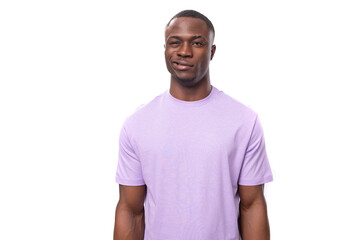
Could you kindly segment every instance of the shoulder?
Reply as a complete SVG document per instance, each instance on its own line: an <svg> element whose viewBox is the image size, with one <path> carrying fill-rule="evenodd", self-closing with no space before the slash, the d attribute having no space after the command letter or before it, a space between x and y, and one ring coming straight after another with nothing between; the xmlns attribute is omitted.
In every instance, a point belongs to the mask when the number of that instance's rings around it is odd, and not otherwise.
<svg viewBox="0 0 360 240"><path fill-rule="evenodd" d="M218 103L221 107L222 111L224 111L229 114L233 117L237 119L241 119L243 121L247 121L254 122L256 119L258 114L257 113L251 106L246 104L238 99L237 97L233 96L230 95L223 91L220 91L218 97Z"/></svg>
<svg viewBox="0 0 360 240"><path fill-rule="evenodd" d="M148 101L139 105L131 112L126 116L123 124L128 128L136 127L136 125L143 122L148 120L153 117L156 117L156 113L161 107L162 102L165 92L164 92L155 96L155 97Z"/></svg>

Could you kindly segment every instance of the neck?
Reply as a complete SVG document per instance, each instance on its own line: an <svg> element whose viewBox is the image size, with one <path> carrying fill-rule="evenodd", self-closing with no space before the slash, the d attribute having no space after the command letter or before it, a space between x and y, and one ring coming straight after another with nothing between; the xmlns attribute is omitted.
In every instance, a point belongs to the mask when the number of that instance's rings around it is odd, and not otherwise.
<svg viewBox="0 0 360 240"><path fill-rule="evenodd" d="M178 79L177 81L172 75L171 78L170 87L169 91L172 96L180 100L187 101L195 101L200 100L206 97L210 94L211 90L211 86L209 74L207 72L206 76L196 84L195 85L187 86L179 83Z"/></svg>

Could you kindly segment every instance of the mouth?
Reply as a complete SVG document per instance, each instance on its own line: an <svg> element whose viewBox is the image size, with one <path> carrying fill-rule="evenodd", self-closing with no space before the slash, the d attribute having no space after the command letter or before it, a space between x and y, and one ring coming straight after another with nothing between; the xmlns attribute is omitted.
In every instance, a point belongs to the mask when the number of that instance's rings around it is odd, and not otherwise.
<svg viewBox="0 0 360 240"><path fill-rule="evenodd" d="M191 69L194 65L191 64L183 61L172 61L172 64L175 69L180 70L186 70Z"/></svg>

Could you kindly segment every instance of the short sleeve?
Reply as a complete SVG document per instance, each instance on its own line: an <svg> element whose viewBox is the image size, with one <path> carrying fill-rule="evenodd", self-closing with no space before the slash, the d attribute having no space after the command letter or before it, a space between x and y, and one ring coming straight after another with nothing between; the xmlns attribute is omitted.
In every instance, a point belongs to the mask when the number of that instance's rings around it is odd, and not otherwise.
<svg viewBox="0 0 360 240"><path fill-rule="evenodd" d="M238 184L241 185L247 185L249 186L258 185L273 181L273 177L272 173L268 159L265 146L265 141L262 126L259 120L258 116L256 116L255 121L245 154L240 172Z"/></svg>
<svg viewBox="0 0 360 240"><path fill-rule="evenodd" d="M122 185L135 186L145 185L142 173L141 162L136 154L128 136L124 125L121 129L119 137L118 164L115 178L117 183Z"/></svg>

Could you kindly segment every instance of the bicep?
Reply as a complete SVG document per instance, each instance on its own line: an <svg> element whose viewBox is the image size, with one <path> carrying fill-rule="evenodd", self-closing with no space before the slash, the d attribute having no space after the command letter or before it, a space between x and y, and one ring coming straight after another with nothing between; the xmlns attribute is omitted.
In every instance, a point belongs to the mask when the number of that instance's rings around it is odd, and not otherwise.
<svg viewBox="0 0 360 240"><path fill-rule="evenodd" d="M120 198L119 203L121 207L130 210L134 213L139 213L143 210L145 198L146 196L146 185L136 186L127 186L119 184L119 186Z"/></svg>
<svg viewBox="0 0 360 240"><path fill-rule="evenodd" d="M249 186L241 185L237 185L239 186L239 190L240 202L241 206L247 208L256 203L262 203L265 201L264 194L264 184L260 184L262 185Z"/></svg>

